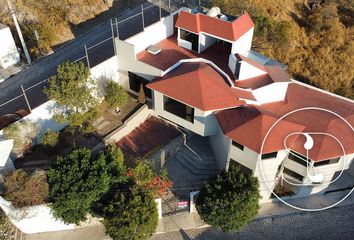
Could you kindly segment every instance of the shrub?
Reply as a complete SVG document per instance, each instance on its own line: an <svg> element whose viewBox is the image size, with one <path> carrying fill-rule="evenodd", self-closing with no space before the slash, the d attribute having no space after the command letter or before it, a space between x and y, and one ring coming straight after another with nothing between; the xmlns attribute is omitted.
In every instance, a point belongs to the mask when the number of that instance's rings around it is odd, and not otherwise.
<svg viewBox="0 0 354 240"><path fill-rule="evenodd" d="M109 81L108 81L106 86L105 89L105 99L109 104L112 108L119 108L125 105L128 101L128 94L121 85L111 80Z"/></svg>
<svg viewBox="0 0 354 240"><path fill-rule="evenodd" d="M108 202L104 206L103 212L104 218L103 224L104 224L107 234L112 238L116 240L130 239L147 239L152 236L156 229L158 220L157 207L152 195L139 187L131 186L123 191L116 190L112 192Z"/></svg>
<svg viewBox="0 0 354 240"><path fill-rule="evenodd" d="M140 86L140 88L138 98L138 102L142 104L145 104L146 102L146 98L144 88L142 83Z"/></svg>
<svg viewBox="0 0 354 240"><path fill-rule="evenodd" d="M10 201L11 201L14 207L24 207L42 204L47 202L49 190L46 173L43 171L36 171L31 175L23 170L16 170L6 177L5 178L5 198Z"/></svg>
<svg viewBox="0 0 354 240"><path fill-rule="evenodd" d="M154 197L162 197L166 193L168 189L172 188L173 183L168 179L167 172L163 169L159 172L155 171L152 166L147 163L147 160L139 160L135 167L128 170L128 176L132 178L137 185L145 189L151 193Z"/></svg>
<svg viewBox="0 0 354 240"><path fill-rule="evenodd" d="M28 120L23 120L16 122L3 129L3 134L6 139L13 139L14 141L14 145L12 151L12 152L16 157L20 157L31 149L33 145L33 140L35 139L39 132L39 126L36 124Z"/></svg>
<svg viewBox="0 0 354 240"><path fill-rule="evenodd" d="M52 207L54 216L61 219L67 223L73 223L77 224L81 221L86 220L86 216L92 206L92 204L100 199L102 195L108 191L109 187L109 176L107 172L107 168L105 158L101 155L96 159L91 156L90 150L86 149L76 149L69 155L65 157L58 157L54 162L48 172L48 176L50 189L50 197L52 201Z"/></svg>
<svg viewBox="0 0 354 240"><path fill-rule="evenodd" d="M8 240L9 238L12 226L10 224L9 220L8 220L6 215L5 214L0 207L0 240Z"/></svg>
<svg viewBox="0 0 354 240"><path fill-rule="evenodd" d="M41 144L47 147L53 147L57 145L59 140L59 133L54 131L50 129L46 131L42 137L41 140L40 144Z"/></svg>
<svg viewBox="0 0 354 240"><path fill-rule="evenodd" d="M256 214L259 208L258 202L260 197L259 192L259 186L258 179L248 174L244 174L239 171L239 168L230 168L229 172L218 175L216 179L206 184L201 190L196 199L196 207L201 218L207 223L224 231L238 231L247 224L250 223Z"/></svg>

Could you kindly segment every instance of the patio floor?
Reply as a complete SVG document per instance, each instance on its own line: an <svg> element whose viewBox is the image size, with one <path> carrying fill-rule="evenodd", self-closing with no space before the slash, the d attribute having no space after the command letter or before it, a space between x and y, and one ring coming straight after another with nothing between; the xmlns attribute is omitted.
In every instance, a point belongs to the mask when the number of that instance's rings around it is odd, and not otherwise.
<svg viewBox="0 0 354 240"><path fill-rule="evenodd" d="M169 124L161 119L155 117L151 117L148 119L126 136L120 140L116 143L117 147L121 148L125 155L132 157L142 157L153 150L168 143L173 139L177 137L180 133L175 126Z"/></svg>
<svg viewBox="0 0 354 240"><path fill-rule="evenodd" d="M178 45L176 35L173 35L168 38L156 44L161 50L160 54L154 55L149 53L145 50L137 54L137 59L142 62L143 62L160 69L165 70L177 62L182 59L197 58L204 58L211 61L223 70L232 79L234 79L233 73L231 71L228 66L229 55L231 52L230 46L221 42L215 43L200 54L196 52L188 50L179 46Z"/></svg>

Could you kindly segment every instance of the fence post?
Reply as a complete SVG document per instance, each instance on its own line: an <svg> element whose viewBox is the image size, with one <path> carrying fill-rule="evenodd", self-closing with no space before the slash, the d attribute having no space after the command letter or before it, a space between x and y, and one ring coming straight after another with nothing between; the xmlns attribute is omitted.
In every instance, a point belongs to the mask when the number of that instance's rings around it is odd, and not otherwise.
<svg viewBox="0 0 354 240"><path fill-rule="evenodd" d="M119 39L119 35L118 22L117 18L115 18L116 27L117 35L118 40Z"/></svg>
<svg viewBox="0 0 354 240"><path fill-rule="evenodd" d="M32 112L32 110L26 95L25 91L22 84L21 86L20 84L24 97L28 107L29 111Z"/></svg>
<svg viewBox="0 0 354 240"><path fill-rule="evenodd" d="M143 4L141 4L142 17L143 31L145 29L144 18L144 11Z"/></svg>
<svg viewBox="0 0 354 240"><path fill-rule="evenodd" d="M159 15L161 21L161 0L159 0Z"/></svg>
<svg viewBox="0 0 354 240"><path fill-rule="evenodd" d="M111 28L112 34L112 41L115 55L117 55L115 43L114 32L112 19L110 19Z"/></svg>
<svg viewBox="0 0 354 240"><path fill-rule="evenodd" d="M90 65L88 55L86 44L84 46L87 62L88 66L89 69L90 67Z"/></svg>

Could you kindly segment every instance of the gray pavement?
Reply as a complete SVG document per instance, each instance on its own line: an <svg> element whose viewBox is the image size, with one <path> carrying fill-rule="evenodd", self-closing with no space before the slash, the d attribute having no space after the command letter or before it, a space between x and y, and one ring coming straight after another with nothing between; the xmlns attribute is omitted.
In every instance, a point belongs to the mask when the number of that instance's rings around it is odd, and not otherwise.
<svg viewBox="0 0 354 240"><path fill-rule="evenodd" d="M350 240L354 239L354 204L349 205L318 212L299 212L291 214L265 218L260 218L255 220L242 231L231 233L223 233L210 227L206 227L187 230L179 230L168 233L155 235L152 239L157 240L173 240L204 239L243 239L247 240L270 239L293 239L330 240L334 239L341 240Z"/></svg>

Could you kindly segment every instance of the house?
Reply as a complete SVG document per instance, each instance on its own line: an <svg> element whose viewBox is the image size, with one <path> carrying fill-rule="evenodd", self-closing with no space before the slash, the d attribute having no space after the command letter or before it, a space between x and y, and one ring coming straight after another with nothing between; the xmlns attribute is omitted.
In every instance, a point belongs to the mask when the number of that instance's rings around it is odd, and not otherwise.
<svg viewBox="0 0 354 240"><path fill-rule="evenodd" d="M216 157L219 170L227 170L230 166L235 165L259 178L262 201L268 201L274 188L280 184L279 179L284 179L298 197L323 191L331 182L336 172L348 169L354 157L354 103L350 100L299 82L290 78L287 74L285 65L251 50L254 24L247 12L237 17L222 14L218 8L208 10L200 8L194 9L182 8L147 28L141 32L125 40L115 39L120 82L128 92L137 94L142 86L157 115L203 137L208 138Z"/></svg>

